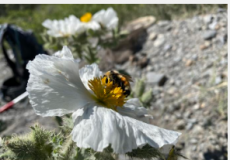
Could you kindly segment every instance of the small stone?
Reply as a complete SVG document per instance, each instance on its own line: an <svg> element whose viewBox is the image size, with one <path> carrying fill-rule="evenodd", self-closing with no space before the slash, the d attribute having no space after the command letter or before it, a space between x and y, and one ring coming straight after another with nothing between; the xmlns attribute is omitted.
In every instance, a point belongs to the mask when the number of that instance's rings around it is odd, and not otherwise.
<svg viewBox="0 0 230 160"><path fill-rule="evenodd" d="M140 66L140 68L144 68L148 65L149 61L150 60L146 57L142 57L137 63L138 66Z"/></svg>
<svg viewBox="0 0 230 160"><path fill-rule="evenodd" d="M175 83L174 79L170 79L169 82L170 85L174 85Z"/></svg>
<svg viewBox="0 0 230 160"><path fill-rule="evenodd" d="M224 44L228 41L227 40L228 37L226 33L225 35L220 37L219 39L222 44Z"/></svg>
<svg viewBox="0 0 230 160"><path fill-rule="evenodd" d="M202 133L204 132L203 128L199 125L195 125L193 131L193 132L197 134Z"/></svg>
<svg viewBox="0 0 230 160"><path fill-rule="evenodd" d="M208 15L204 17L204 21L206 24L210 24L214 18L212 17L214 16Z"/></svg>
<svg viewBox="0 0 230 160"><path fill-rule="evenodd" d="M187 60L185 65L188 66L190 66L195 62L191 60Z"/></svg>
<svg viewBox="0 0 230 160"><path fill-rule="evenodd" d="M217 24L214 29L217 30L218 30L222 27L218 24Z"/></svg>
<svg viewBox="0 0 230 160"><path fill-rule="evenodd" d="M182 130L185 129L185 124L184 120L178 120L176 124L176 129Z"/></svg>
<svg viewBox="0 0 230 160"><path fill-rule="evenodd" d="M172 28L172 26L170 25L166 26L165 29L166 31L170 31Z"/></svg>
<svg viewBox="0 0 230 160"><path fill-rule="evenodd" d="M210 24L209 25L209 29L214 30L215 30L216 26L217 26L217 22L216 21Z"/></svg>
<svg viewBox="0 0 230 160"><path fill-rule="evenodd" d="M147 81L149 83L153 83L154 84L155 83L159 85L159 86L163 86L167 80L168 79L164 74L152 72L148 72L146 75Z"/></svg>
<svg viewBox="0 0 230 160"><path fill-rule="evenodd" d="M156 24L159 25L157 26L164 27L170 24L170 21L164 20L165 21L160 21Z"/></svg>
<svg viewBox="0 0 230 160"><path fill-rule="evenodd" d="M148 65L146 69L148 73L149 72L154 70L154 67L150 65Z"/></svg>
<svg viewBox="0 0 230 160"><path fill-rule="evenodd" d="M165 41L164 35L161 34L159 35L158 36L154 43L154 46L157 47L161 46Z"/></svg>
<svg viewBox="0 0 230 160"><path fill-rule="evenodd" d="M192 129L194 124L192 123L188 123L186 126L186 130L191 130Z"/></svg>
<svg viewBox="0 0 230 160"><path fill-rule="evenodd" d="M175 83L176 86L180 86L182 83L182 81L178 80L176 80Z"/></svg>
<svg viewBox="0 0 230 160"><path fill-rule="evenodd" d="M206 31L203 35L203 39L205 40L209 40L215 37L217 33L215 30L210 30Z"/></svg>
<svg viewBox="0 0 230 160"><path fill-rule="evenodd" d="M176 57L174 59L173 57L173 61L176 63L178 63L183 59L180 57Z"/></svg>
<svg viewBox="0 0 230 160"><path fill-rule="evenodd" d="M219 75L217 78L216 76L215 83L216 85L220 84L222 81L222 79Z"/></svg>
<svg viewBox="0 0 230 160"><path fill-rule="evenodd" d="M163 48L165 52L166 52L172 49L172 45L168 44L164 45L164 48Z"/></svg>
<svg viewBox="0 0 230 160"><path fill-rule="evenodd" d="M200 49L203 50L204 50L210 47L211 45L212 44L208 41L207 40L204 44L200 45Z"/></svg>
<svg viewBox="0 0 230 160"><path fill-rule="evenodd" d="M177 89L174 87L172 87L168 89L167 93L170 95L176 94L175 93Z"/></svg>
<svg viewBox="0 0 230 160"><path fill-rule="evenodd" d="M183 116L184 116L185 119L187 119L191 116L191 112L190 111L186 111Z"/></svg>
<svg viewBox="0 0 230 160"><path fill-rule="evenodd" d="M132 55L132 51L130 50L125 50L121 51L115 53L114 51L115 55L115 59L116 63L121 64L123 64L128 61L130 56Z"/></svg>
<svg viewBox="0 0 230 160"><path fill-rule="evenodd" d="M200 108L205 108L206 104L203 102L202 104L201 102Z"/></svg>
<svg viewBox="0 0 230 160"><path fill-rule="evenodd" d="M175 115L177 119L182 119L182 113L178 112L176 112Z"/></svg>
<svg viewBox="0 0 230 160"><path fill-rule="evenodd" d="M192 138L190 141L191 144L197 144L198 140L196 138Z"/></svg>
<svg viewBox="0 0 230 160"><path fill-rule="evenodd" d="M149 37L148 35L148 40L151 40L152 41L156 39L157 38L157 34L155 32L151 32L153 33L150 33Z"/></svg>
<svg viewBox="0 0 230 160"><path fill-rule="evenodd" d="M192 149L192 151L196 151L197 150L197 146L193 146Z"/></svg>
<svg viewBox="0 0 230 160"><path fill-rule="evenodd" d="M196 110L197 110L201 107L199 106L201 105L198 104L194 105L193 109L194 108Z"/></svg>

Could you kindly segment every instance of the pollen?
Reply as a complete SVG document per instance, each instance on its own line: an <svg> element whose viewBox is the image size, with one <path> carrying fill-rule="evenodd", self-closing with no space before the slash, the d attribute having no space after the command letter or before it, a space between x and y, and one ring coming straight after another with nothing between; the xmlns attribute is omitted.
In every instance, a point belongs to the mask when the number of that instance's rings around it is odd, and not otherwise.
<svg viewBox="0 0 230 160"><path fill-rule="evenodd" d="M91 20L92 16L92 14L88 12L86 13L80 18L81 22L89 22Z"/></svg>
<svg viewBox="0 0 230 160"><path fill-rule="evenodd" d="M117 109L117 107L122 107L126 101L126 96L124 93L124 92L121 87L119 87L115 84L113 84L113 80L112 82L109 78L103 77L97 77L89 81L88 84L91 90L94 92L96 101L102 105L108 108L112 109L116 111Z"/></svg>

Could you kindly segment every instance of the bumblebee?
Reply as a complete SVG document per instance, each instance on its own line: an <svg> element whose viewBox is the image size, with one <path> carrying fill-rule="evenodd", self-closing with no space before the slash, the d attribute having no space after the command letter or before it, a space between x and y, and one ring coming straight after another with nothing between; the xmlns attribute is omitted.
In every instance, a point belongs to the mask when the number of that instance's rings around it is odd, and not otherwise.
<svg viewBox="0 0 230 160"><path fill-rule="evenodd" d="M121 87L121 89L125 92L123 93L127 96L126 97L130 95L131 91L130 82L129 84L130 80L132 83L132 78L130 76L122 74L115 70L113 70L106 72L104 75L105 78L106 76L107 80L106 78L106 83L108 82L108 77L113 83L113 85L118 85L116 86Z"/></svg>

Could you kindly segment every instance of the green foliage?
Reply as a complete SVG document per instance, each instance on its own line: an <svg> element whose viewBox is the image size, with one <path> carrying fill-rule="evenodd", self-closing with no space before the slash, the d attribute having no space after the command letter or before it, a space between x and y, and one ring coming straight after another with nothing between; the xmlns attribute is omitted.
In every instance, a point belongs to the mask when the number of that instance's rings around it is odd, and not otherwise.
<svg viewBox="0 0 230 160"><path fill-rule="evenodd" d="M61 126L61 133L56 133L53 131L49 131L44 129L37 124L31 127L31 132L25 135L21 136L15 136L8 138L3 139L3 143L0 137L0 149L3 144L3 152L0 156L0 160L5 160L9 159L14 160L38 160L42 159L47 160L106 160L113 160L117 159L118 155L113 153L113 149L109 146L102 151L104 152L97 152L89 148L86 149L77 147L75 142L73 142L70 133L73 127L73 123L71 118L63 118L63 126ZM164 158L161 154L158 149L153 148L149 145L145 145L145 146L141 148L135 149L131 152L125 154L133 159L133 157L142 159L157 158Z"/></svg>
<svg viewBox="0 0 230 160"><path fill-rule="evenodd" d="M153 98L152 89L149 90L145 92L146 89L145 82L143 79L137 79L135 84L134 89L131 94L130 97L135 97L139 98L140 102L142 103L144 107L149 107L149 105L151 101Z"/></svg>
<svg viewBox="0 0 230 160"><path fill-rule="evenodd" d="M129 157L135 158L146 159L144 158L148 159L155 158L160 158L164 159L164 156L159 152L160 151L148 145L146 145L141 148L134 149L132 152L126 153Z"/></svg>
<svg viewBox="0 0 230 160"><path fill-rule="evenodd" d="M38 126L39 125L33 125L35 126L31 127L32 131L27 135L21 136L14 136L8 140L6 140L5 139L4 144L6 144L6 150L8 150L11 152L6 152L8 153L3 156L5 157L13 157L14 159L21 160L19 159L26 160L33 160L48 159L51 157L53 148L50 137L51 132L50 131L46 131Z"/></svg>

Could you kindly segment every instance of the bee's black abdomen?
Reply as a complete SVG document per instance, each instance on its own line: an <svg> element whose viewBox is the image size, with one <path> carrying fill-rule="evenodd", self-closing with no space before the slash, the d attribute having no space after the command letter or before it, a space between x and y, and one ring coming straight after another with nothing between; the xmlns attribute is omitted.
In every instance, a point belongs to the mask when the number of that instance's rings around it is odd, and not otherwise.
<svg viewBox="0 0 230 160"><path fill-rule="evenodd" d="M125 93L126 97L130 95L130 90L125 90Z"/></svg>

